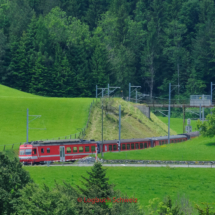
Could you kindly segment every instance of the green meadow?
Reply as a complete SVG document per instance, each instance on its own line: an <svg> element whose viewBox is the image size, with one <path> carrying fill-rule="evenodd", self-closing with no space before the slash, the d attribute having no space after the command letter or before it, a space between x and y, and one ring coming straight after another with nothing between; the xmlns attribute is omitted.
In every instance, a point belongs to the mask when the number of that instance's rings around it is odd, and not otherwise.
<svg viewBox="0 0 215 215"><path fill-rule="evenodd" d="M131 197L135 196L143 207L147 205L149 200L157 197L162 200L165 196L170 195L174 200L179 196L183 196L183 195L193 203L199 203L203 202L214 203L215 187L215 183L214 179L215 173L215 169L191 168L169 168L163 167L159 168L139 167L107 167L107 177L109 178L109 182L116 185L115 189L119 189L123 193ZM42 187L44 183L51 188L54 187L55 181L60 184L63 184L63 181L69 183L73 186L77 185L81 185L82 176L88 177L86 171L90 171L91 167L83 167L61 166L60 167L54 166L49 167L45 166L35 166L31 167L23 167L29 172L35 183L39 184Z"/></svg>
<svg viewBox="0 0 215 215"><path fill-rule="evenodd" d="M183 119L181 118L170 118L170 128L178 133L178 134L182 134L183 132ZM191 120L192 131L197 131L197 129L196 125L197 121L195 120ZM160 120L168 126L168 117L158 117ZM187 119L185 119L185 127L187 124Z"/></svg>
<svg viewBox="0 0 215 215"><path fill-rule="evenodd" d="M65 136L70 137L67 135L78 133L86 124L88 117L89 109L91 102L94 100L90 98L56 98L36 96L31 94L21 92L2 85L0 85L0 100L1 104L0 113L0 150L2 150L4 145L6 145L6 150L11 148L13 146L10 144L15 144L13 149L18 149L19 145L16 143L26 142L26 119L27 108L29 108L29 115L41 115L41 117L34 120L35 116L29 116L29 141L44 139L52 139L65 138Z"/></svg>
<svg viewBox="0 0 215 215"><path fill-rule="evenodd" d="M207 138L200 136L201 137L194 138L194 139L183 142L167 144L159 146L152 148L142 149L144 150L123 151L116 153L110 152L104 153L104 157L103 158L108 160L115 159L120 159L125 160L123 159L138 160L179 160L184 161L182 160L189 161L210 161L215 160L215 137L211 138ZM101 154L99 154L100 159L101 158Z"/></svg>

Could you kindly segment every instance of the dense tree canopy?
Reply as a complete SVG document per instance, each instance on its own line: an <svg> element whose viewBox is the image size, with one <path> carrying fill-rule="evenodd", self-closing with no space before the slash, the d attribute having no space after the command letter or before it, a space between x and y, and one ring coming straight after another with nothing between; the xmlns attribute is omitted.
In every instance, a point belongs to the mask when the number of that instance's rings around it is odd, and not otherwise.
<svg viewBox="0 0 215 215"><path fill-rule="evenodd" d="M215 62L214 58L215 52L215 4L213 0L110 0L0 0L0 83L23 91L46 96L73 97L95 97L95 84L101 87L106 87L108 83L121 87L124 92L128 92L128 83L142 86L142 92L148 93L152 96L165 96L168 92L168 83L179 84L181 88L174 94L182 96L187 96L192 93L208 93L211 81L215 82Z"/></svg>
<svg viewBox="0 0 215 215"><path fill-rule="evenodd" d="M32 182L32 180L30 177L29 173L22 168L22 164L16 159L11 161L8 157L1 152L0 153L0 214L11 214L15 212L14 205L16 205L16 199L20 197L21 195L18 191L26 186L27 183Z"/></svg>

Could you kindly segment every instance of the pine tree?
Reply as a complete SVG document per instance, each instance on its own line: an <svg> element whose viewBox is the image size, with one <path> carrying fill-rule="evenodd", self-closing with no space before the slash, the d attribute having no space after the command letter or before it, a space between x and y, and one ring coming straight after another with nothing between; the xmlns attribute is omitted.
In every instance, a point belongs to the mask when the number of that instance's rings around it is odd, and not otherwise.
<svg viewBox="0 0 215 215"><path fill-rule="evenodd" d="M89 57L85 46L83 45L75 45L77 46L72 46L68 53L67 52L67 57L70 64L70 71L71 69L72 73L75 73L75 85L74 96L77 97L77 96L82 97L87 97L92 95L92 91L91 93L90 90L89 85L91 80L88 78L90 78L89 73Z"/></svg>
<svg viewBox="0 0 215 215"><path fill-rule="evenodd" d="M95 89L95 85L97 85L101 87L106 86L109 82L109 65L107 57L107 51L102 46L98 45L95 48L93 55L90 61L90 66L91 72L90 77L91 75L91 86L92 90Z"/></svg>
<svg viewBox="0 0 215 215"><path fill-rule="evenodd" d="M27 54L26 49L27 36L25 32L24 32L20 41L21 42L14 41L12 44L12 59L10 65L11 74L10 77L11 80L10 85L11 86L15 88L23 91L27 91L29 84L30 79L29 76L28 72L29 72L28 62L28 58Z"/></svg>
<svg viewBox="0 0 215 215"><path fill-rule="evenodd" d="M32 71L33 73L31 82L30 87L30 93L32 93L45 96L53 96L53 91L54 87L52 83L53 83L53 77L52 70L50 70L46 67L45 62L45 56L40 52L39 51L35 65Z"/></svg>
<svg viewBox="0 0 215 215"><path fill-rule="evenodd" d="M92 198L105 199L110 198L112 197L114 193L113 189L114 185L110 185L108 182L108 180L110 179L106 178L106 169L103 169L101 163L95 163L93 167L90 172L87 171L89 178L87 178L83 176L81 177L87 182L83 182L82 180L82 184L87 188L81 188L81 187L77 185L78 188L86 198ZM109 211L108 206L108 205L102 202L96 204L97 207L101 208L101 211L97 209L99 213L97 214L105 214Z"/></svg>
<svg viewBox="0 0 215 215"><path fill-rule="evenodd" d="M61 7L65 12L66 10L67 16L75 17L80 20L83 21L87 20L86 19L86 13L89 6L89 1L87 0L61 0Z"/></svg>
<svg viewBox="0 0 215 215"><path fill-rule="evenodd" d="M101 14L105 13L108 8L108 1L106 0L89 0L89 7L86 14L86 20L89 25L90 29L91 30L92 30L97 26L98 22L101 18Z"/></svg>

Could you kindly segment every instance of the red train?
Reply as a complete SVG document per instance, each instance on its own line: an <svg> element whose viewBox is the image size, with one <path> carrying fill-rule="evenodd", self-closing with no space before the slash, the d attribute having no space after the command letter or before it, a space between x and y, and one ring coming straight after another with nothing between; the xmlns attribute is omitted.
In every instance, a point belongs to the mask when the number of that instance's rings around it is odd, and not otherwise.
<svg viewBox="0 0 215 215"><path fill-rule="evenodd" d="M78 139L72 140L63 140L41 141L36 141L22 145L20 146L19 151L19 156L20 162L27 163L44 163L49 161L53 162L54 161L73 161L87 156L91 154L96 154L101 152L101 150L104 152L108 152L112 151L113 152L131 150L139 150L160 145L166 144L168 143L168 139L167 135L162 137L158 137L138 139L122 139L120 145L118 140L107 140L103 142L103 148L101 142L102 141L88 140L82 140ZM175 143L182 142L194 137L199 136L199 132L192 132L192 133L170 136L170 143Z"/></svg>

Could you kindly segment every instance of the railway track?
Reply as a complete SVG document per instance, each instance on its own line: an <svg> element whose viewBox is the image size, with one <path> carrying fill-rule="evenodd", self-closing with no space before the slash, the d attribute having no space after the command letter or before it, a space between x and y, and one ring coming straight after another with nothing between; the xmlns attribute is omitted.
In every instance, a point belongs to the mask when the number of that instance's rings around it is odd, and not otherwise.
<svg viewBox="0 0 215 215"><path fill-rule="evenodd" d="M103 164L103 166L108 167L162 167L179 168L215 168L215 164L214 166L212 163L209 165L202 165L184 164ZM82 163L78 164L64 164L46 165L42 165L40 164L36 166L45 167L63 167L67 166L67 167L71 166L80 167L90 167L94 165L94 163ZM29 166L33 167L36 165L26 165Z"/></svg>

